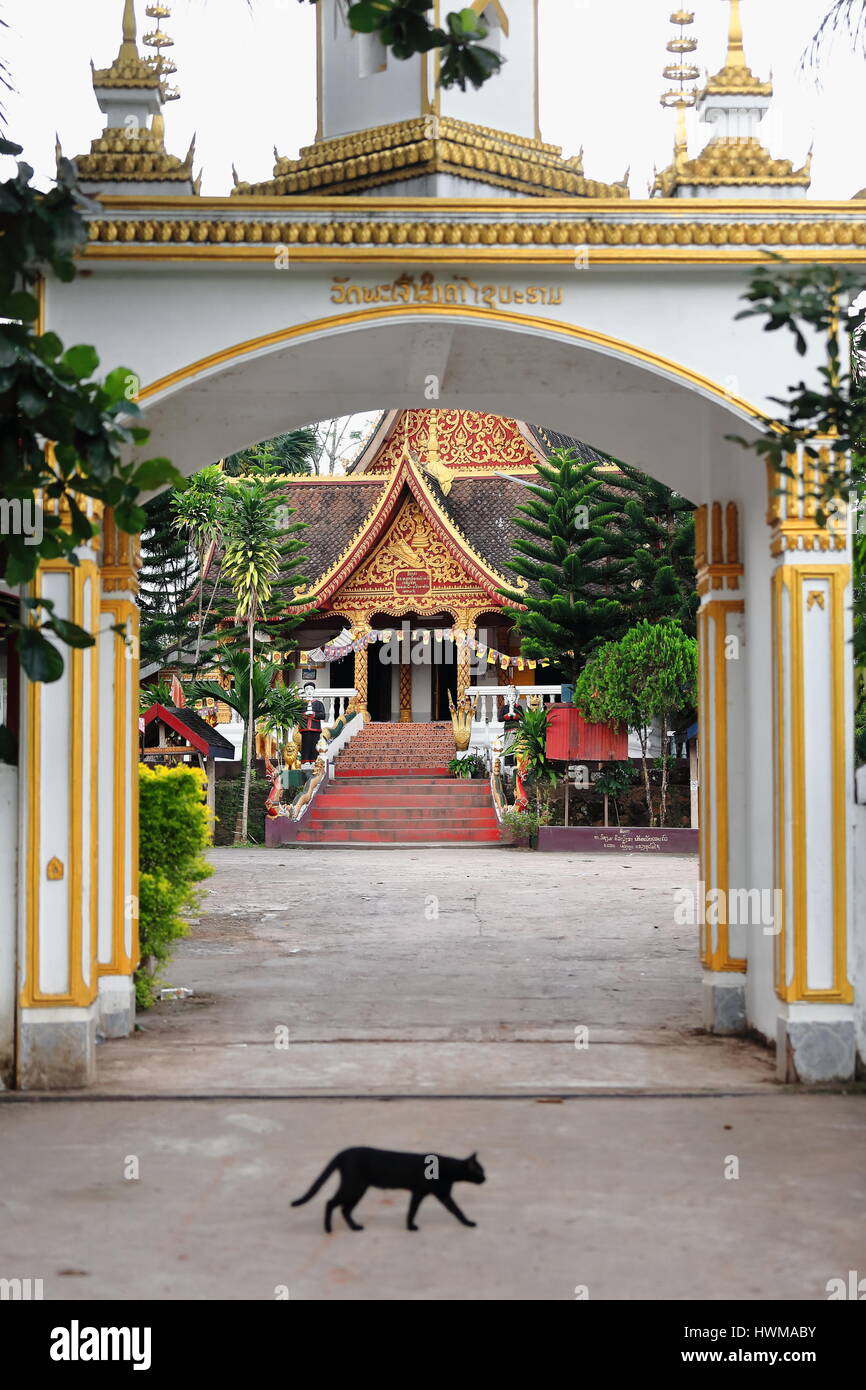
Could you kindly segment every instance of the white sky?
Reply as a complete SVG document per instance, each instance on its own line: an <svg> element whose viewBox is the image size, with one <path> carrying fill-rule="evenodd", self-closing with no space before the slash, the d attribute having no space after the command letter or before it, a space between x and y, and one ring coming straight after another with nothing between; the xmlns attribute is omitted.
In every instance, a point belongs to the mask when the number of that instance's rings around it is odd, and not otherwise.
<svg viewBox="0 0 866 1390"><path fill-rule="evenodd" d="M204 166L203 194L228 194L233 160L242 179L253 181L271 176L274 145L291 157L315 132L315 59L314 6L293 0L199 0L174 0L172 17L162 25L172 36L182 98L166 107L167 145L172 153L184 154L194 129L198 132L196 168ZM573 155L584 144L586 175L606 181L618 180L630 164L632 197L645 197L654 163L662 168L671 158L673 117L659 107L666 43L673 31L668 19L676 0L541 0L541 135ZM762 126L774 154L801 162L814 139L812 198L849 198L866 184L866 142L863 138L862 98L866 61L839 42L822 68L820 88L814 73L800 70L800 57L831 0L742 0L747 56L757 76L775 78L777 102ZM53 174L55 129L68 156L84 153L103 126L91 89L89 61L108 66L119 47L122 0L5 0L0 13L10 27L0 37L18 91L6 99L9 136L25 146L25 154L44 186ZM724 57L728 7L722 0L693 0L699 65L717 71ZM710 130L704 125L692 135L692 154L702 149ZM154 23L145 19L145 0L136 0L140 34Z"/></svg>

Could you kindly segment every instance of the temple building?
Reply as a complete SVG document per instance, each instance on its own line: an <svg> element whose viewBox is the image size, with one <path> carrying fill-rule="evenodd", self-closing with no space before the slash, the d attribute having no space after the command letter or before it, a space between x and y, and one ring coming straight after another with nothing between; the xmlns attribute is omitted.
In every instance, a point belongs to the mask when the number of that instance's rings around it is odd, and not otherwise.
<svg viewBox="0 0 866 1390"><path fill-rule="evenodd" d="M585 446L515 420L464 410L430 409L388 412L346 477L293 478L287 485L288 502L308 529L302 533L311 581L299 592L318 612L296 634L309 659L295 671L299 684L314 677L310 652L322 652L344 632L357 639L377 638L335 662L322 661L315 673L317 685L330 689L355 688L359 707L372 721L414 723L449 719L449 692L455 700L471 686L535 685L539 674L536 663L523 660L502 588L520 589L524 582L507 569L519 531L515 517L526 482L537 478L535 464L566 443L588 460L598 456Z"/></svg>

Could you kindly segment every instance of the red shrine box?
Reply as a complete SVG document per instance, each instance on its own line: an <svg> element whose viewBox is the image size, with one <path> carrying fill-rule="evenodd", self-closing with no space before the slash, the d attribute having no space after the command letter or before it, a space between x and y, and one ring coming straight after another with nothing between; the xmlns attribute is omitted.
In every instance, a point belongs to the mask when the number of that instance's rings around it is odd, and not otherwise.
<svg viewBox="0 0 866 1390"><path fill-rule="evenodd" d="M576 706L560 704L549 707L546 749L548 758L559 761L573 761L577 759L607 761L628 759L628 733L625 724L590 723L585 721Z"/></svg>

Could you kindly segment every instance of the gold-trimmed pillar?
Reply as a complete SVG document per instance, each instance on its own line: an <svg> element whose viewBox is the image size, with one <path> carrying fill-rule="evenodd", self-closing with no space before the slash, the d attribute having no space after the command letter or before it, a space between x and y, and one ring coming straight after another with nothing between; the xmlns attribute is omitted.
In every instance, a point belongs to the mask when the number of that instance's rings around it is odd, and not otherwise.
<svg viewBox="0 0 866 1390"><path fill-rule="evenodd" d="M791 476L769 473L772 572L774 874L780 897L780 927L775 942L775 980L779 1006L777 1025L777 1070L781 1079L810 1081L847 1080L854 1075L855 1047L849 921L851 906L851 849L848 807L853 801L853 673L851 669L851 553L846 519L839 513L822 526L817 523L814 493L828 456L823 450L821 464L800 454L790 457Z"/></svg>
<svg viewBox="0 0 866 1390"><path fill-rule="evenodd" d="M370 722L371 718L368 707L369 669L369 647L365 645L354 653L354 686L358 693L355 699L356 710L360 712L365 723ZM356 641L366 636L370 631L369 615L356 619L352 624L351 631L353 639Z"/></svg>
<svg viewBox="0 0 866 1390"><path fill-rule="evenodd" d="M746 756L745 607L742 595L743 568L740 545L738 504L715 501L696 509L695 536L697 582L700 604L697 620L699 652L699 841L700 867L698 901L702 940L704 1026L710 1031L724 1034L740 1032L746 1028L745 974L747 967L748 910L754 898L743 895L749 883L744 809L739 803L745 784Z"/></svg>
<svg viewBox="0 0 866 1390"><path fill-rule="evenodd" d="M463 698L471 684L472 651L468 644L459 646L457 656L457 694L458 700ZM453 614L455 627L465 633L466 637L470 638L476 635L475 625L480 612L485 611L473 608L454 610Z"/></svg>
<svg viewBox="0 0 866 1390"><path fill-rule="evenodd" d="M138 832L138 803L139 612L137 602L140 555L138 538L120 531L109 508L103 517L99 653L101 717L99 731L99 838L98 959L100 1031L107 1037L125 1036L133 1030L135 1013L134 972L139 961Z"/></svg>
<svg viewBox="0 0 866 1390"><path fill-rule="evenodd" d="M24 1090L87 1086L94 1077L97 1012L98 779L97 760L99 681L97 645L77 649L58 642L65 663L62 678L50 683L32 682L22 675L20 762L21 850L19 858L19 895L22 951L19 960L19 1041L16 1064L16 1084ZM93 546L89 543L76 550L77 565L67 558L43 562L30 589L32 595L52 600L56 617L67 619L94 634L98 631L100 577Z"/></svg>

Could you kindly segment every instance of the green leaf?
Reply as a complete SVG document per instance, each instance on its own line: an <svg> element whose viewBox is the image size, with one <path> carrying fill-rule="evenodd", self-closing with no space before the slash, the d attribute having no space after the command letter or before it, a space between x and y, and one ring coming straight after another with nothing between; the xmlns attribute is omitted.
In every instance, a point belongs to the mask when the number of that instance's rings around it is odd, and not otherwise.
<svg viewBox="0 0 866 1390"><path fill-rule="evenodd" d="M128 501L122 501L115 506L115 519L118 526L122 531L132 534L138 534L145 528L147 521L147 514L143 508Z"/></svg>
<svg viewBox="0 0 866 1390"><path fill-rule="evenodd" d="M182 476L168 458L156 457L145 461L136 467L130 480L133 486L140 491L149 491L163 485L175 485L182 480Z"/></svg>
<svg viewBox="0 0 866 1390"><path fill-rule="evenodd" d="M68 348L61 359L63 365L67 366L80 381L92 376L99 365L99 359L98 355L93 347L85 344L81 344Z"/></svg>
<svg viewBox="0 0 866 1390"><path fill-rule="evenodd" d="M33 321L38 317L39 309L38 299L23 290L0 298L0 312L6 317L27 322Z"/></svg>
<svg viewBox="0 0 866 1390"><path fill-rule="evenodd" d="M67 620L54 616L44 625L55 633L59 638L68 645L74 648L86 648L95 645L95 638L89 633L78 625Z"/></svg>
<svg viewBox="0 0 866 1390"><path fill-rule="evenodd" d="M53 644L47 640L38 628L20 628L17 633L16 644L22 669L31 681L49 683L56 681L62 676L64 668L63 657Z"/></svg>

